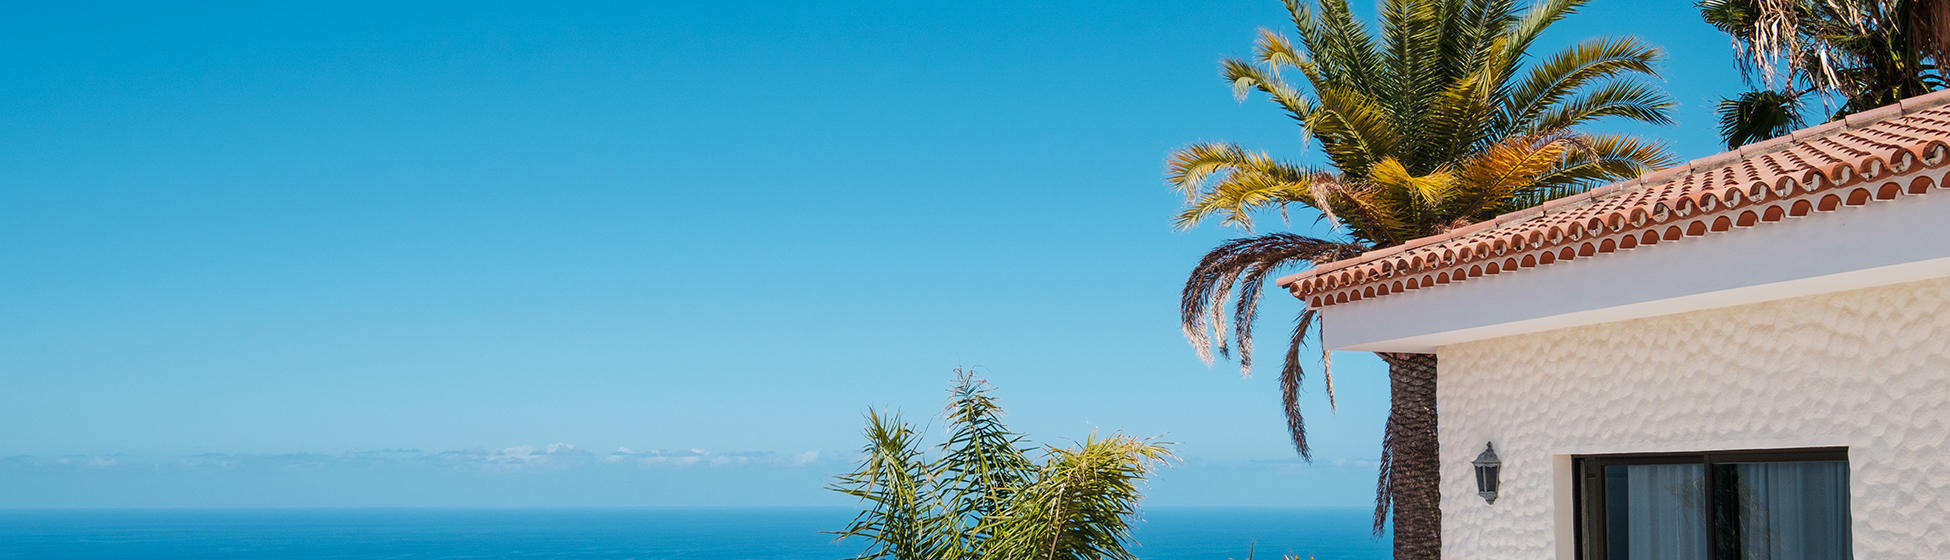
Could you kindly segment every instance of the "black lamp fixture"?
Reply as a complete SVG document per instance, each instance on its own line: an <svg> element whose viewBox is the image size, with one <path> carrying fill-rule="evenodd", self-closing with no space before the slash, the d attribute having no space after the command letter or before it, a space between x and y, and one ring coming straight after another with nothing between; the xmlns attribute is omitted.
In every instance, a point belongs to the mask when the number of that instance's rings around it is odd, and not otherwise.
<svg viewBox="0 0 1950 560"><path fill-rule="evenodd" d="M1494 451L1492 444L1486 443L1485 450L1473 462L1479 494L1489 504L1493 504L1497 496L1501 463Z"/></svg>

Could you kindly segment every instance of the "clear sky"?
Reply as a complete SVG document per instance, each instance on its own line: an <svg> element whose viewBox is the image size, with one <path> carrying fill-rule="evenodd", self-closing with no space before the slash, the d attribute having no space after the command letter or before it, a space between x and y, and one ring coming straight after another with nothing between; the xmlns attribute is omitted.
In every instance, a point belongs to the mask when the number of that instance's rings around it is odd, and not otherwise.
<svg viewBox="0 0 1950 560"><path fill-rule="evenodd" d="M0 7L0 469L0 507L491 505L848 505L820 487L852 458L866 407L901 408L922 421L939 411L955 366L975 367L996 384L1013 427L1050 444L1115 431L1170 440L1187 461L1154 479L1151 505L1367 505L1387 390L1380 362L1359 353L1336 358L1340 411L1331 414L1315 377L1305 400L1317 461L1300 464L1285 439L1273 370L1242 379L1234 366L1203 366L1176 330L1176 290L1198 255L1236 230L1170 228L1179 200L1162 183L1164 153L1190 141L1227 139L1306 160L1296 127L1261 99L1237 104L1215 72L1219 56L1248 54L1256 29L1285 23L1276 0L1111 2L793 2L226 4L11 3ZM1636 35L1670 50L1665 85L1682 105L1677 128L1617 127L1667 138L1687 160L1718 152L1711 104L1742 89L1727 43L1685 2L1602 0L1553 30L1548 48L1590 35ZM1276 346L1298 302L1269 297L1262 345Z"/></svg>

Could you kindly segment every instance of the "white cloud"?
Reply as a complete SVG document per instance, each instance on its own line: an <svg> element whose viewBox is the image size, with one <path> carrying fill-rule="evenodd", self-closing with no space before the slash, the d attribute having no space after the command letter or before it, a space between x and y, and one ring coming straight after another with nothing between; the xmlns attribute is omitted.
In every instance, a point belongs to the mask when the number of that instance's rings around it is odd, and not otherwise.
<svg viewBox="0 0 1950 560"><path fill-rule="evenodd" d="M376 471L407 470L507 473L531 471L573 471L582 469L771 468L820 468L826 455L817 449L790 454L765 451L741 452L716 452L701 448L641 451L619 446L614 452L599 455L565 442L539 445L519 445L496 448L477 447L435 452L412 449L391 449L337 453L247 454L204 454L177 456L77 455L63 456L16 456L0 458L0 469L39 468L122 470L138 469L192 471L227 470L300 473L342 470Z"/></svg>

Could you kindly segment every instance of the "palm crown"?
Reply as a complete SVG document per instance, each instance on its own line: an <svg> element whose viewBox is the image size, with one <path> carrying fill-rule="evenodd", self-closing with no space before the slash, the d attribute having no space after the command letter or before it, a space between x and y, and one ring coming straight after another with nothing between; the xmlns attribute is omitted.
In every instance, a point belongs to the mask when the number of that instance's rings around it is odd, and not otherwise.
<svg viewBox="0 0 1950 560"><path fill-rule="evenodd" d="M1651 124L1669 124L1672 100L1640 77L1655 77L1662 50L1628 38L1592 38L1530 63L1528 51L1545 29L1583 5L1585 0L1546 0L1523 13L1510 0L1384 0L1378 33L1354 18L1345 0L1320 0L1316 7L1285 0L1296 37L1261 30L1252 60L1223 59L1222 74L1242 100L1256 89L1296 121L1331 162L1331 169L1309 167L1226 142L1199 143L1176 150L1168 158L1168 182L1187 198L1176 225L1187 229L1211 219L1252 231L1255 215L1297 204L1319 211L1347 239L1326 241L1282 232L1233 240L1208 253L1187 282L1181 301L1182 326L1203 359L1229 354L1235 341L1243 372L1251 369L1251 328L1262 283L1276 270L1296 264L1325 262L1435 234L1673 163L1664 147L1631 136L1583 132L1580 127L1600 118L1618 117ZM1292 338L1282 376L1290 428L1297 451L1309 455L1296 401L1300 371L1298 349L1314 320L1304 311ZM1229 321L1225 308L1237 285L1237 300Z"/></svg>

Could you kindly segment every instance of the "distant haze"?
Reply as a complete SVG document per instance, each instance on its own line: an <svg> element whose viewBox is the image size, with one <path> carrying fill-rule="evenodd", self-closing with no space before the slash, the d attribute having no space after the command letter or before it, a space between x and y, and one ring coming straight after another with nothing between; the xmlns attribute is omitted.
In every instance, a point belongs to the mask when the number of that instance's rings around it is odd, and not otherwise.
<svg viewBox="0 0 1950 560"><path fill-rule="evenodd" d="M922 2L179 4L14 3L0 8L0 170L0 507L850 504L822 487L854 457L866 408L899 409L931 431L955 367L974 367L995 384L1012 428L1052 445L1114 431L1169 440L1187 461L1151 481L1155 505L1366 506L1371 498L1387 389L1380 362L1360 353L1337 356L1338 412L1331 412L1313 365L1303 398L1317 462L1299 463L1285 433L1274 369L1298 303L1277 293L1266 301L1257 374L1201 364L1177 331L1177 289L1201 253L1239 231L1170 229L1179 201L1161 182L1166 150L1197 140L1232 140L1307 160L1297 128L1261 99L1238 104L1216 74L1219 56L1249 54L1256 27L1286 24L1278 1L926 3ZM1672 51L1667 85L1682 104L1679 128L1616 127L1666 138L1688 159L1717 152L1711 104L1741 89L1725 39L1699 21L1690 2L1603 1L1554 29L1542 49L1599 33L1639 35ZM1303 213L1294 230L1333 235Z"/></svg>

